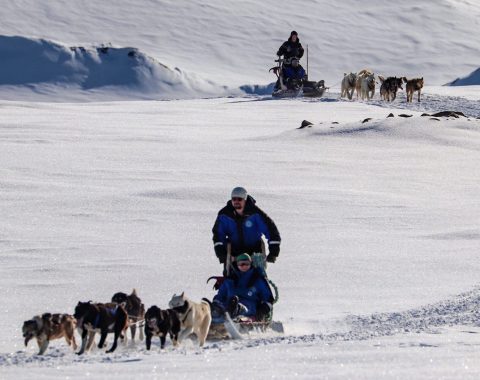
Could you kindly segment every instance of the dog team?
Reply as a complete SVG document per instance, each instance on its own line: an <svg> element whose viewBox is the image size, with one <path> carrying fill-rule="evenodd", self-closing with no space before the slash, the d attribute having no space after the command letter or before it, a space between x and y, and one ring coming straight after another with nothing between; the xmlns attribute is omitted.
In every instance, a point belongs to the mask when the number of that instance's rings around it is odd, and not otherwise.
<svg viewBox="0 0 480 380"><path fill-rule="evenodd" d="M373 98L375 91L375 85L379 83L375 79L375 75L370 69L364 69L356 73L344 73L344 77L341 83L341 98L347 97L351 100L355 91L358 99L359 97L363 100L369 100ZM406 96L407 102L412 102L414 93L418 91L418 102L420 102L421 91L424 85L423 77L408 79L405 77L385 77L380 75L376 75L381 83L380 90L380 98L387 101L394 101L396 98L398 90L403 90L402 84L406 82Z"/></svg>
<svg viewBox="0 0 480 380"><path fill-rule="evenodd" d="M113 344L107 353L114 352L120 337L126 345L127 339L127 329L130 328L132 341L135 340L137 325L140 329L140 340L143 340L145 333L146 347L149 351L153 337L159 337L161 349L164 348L167 335L169 335L174 347L178 347L183 340L192 334L196 334L200 348L204 345L209 331L211 320L211 313L209 301L204 299L199 303L194 302L185 297L184 293L173 296L169 303L169 309L163 310L156 306L151 306L145 313L145 307L134 288L130 295L121 292L114 294L110 303L78 302L73 315L45 313L23 323L23 334L25 347L32 338L36 338L39 349L38 355L44 354L50 341L64 337L68 345L76 351L77 345L74 332L76 328L81 336L81 348L76 354L80 355L90 350L93 345L96 332L100 334L98 348L104 348L106 339L109 332L114 334Z"/></svg>

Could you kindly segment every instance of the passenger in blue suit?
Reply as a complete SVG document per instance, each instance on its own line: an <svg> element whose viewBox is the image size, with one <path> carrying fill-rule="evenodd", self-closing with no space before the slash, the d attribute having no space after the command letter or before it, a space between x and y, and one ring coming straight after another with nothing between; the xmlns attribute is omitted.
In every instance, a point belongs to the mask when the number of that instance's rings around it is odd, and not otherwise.
<svg viewBox="0 0 480 380"><path fill-rule="evenodd" d="M252 258L245 253L237 256L233 272L222 284L217 294L213 300L212 309L221 315L223 311L228 311L231 317L244 316L260 321L264 320L272 310L273 296L266 279L258 269L252 267Z"/></svg>
<svg viewBox="0 0 480 380"><path fill-rule="evenodd" d="M256 206L254 198L247 194L247 191L242 187L237 187L232 190L231 199L224 208L220 210L212 230L214 247L216 255L220 262L225 264L227 257L227 245L231 244L231 254L233 258L243 253L252 254L262 252L262 235L267 239L269 248L267 259L268 262L274 263L280 252L280 244L281 240L279 232L273 220L264 212Z"/></svg>

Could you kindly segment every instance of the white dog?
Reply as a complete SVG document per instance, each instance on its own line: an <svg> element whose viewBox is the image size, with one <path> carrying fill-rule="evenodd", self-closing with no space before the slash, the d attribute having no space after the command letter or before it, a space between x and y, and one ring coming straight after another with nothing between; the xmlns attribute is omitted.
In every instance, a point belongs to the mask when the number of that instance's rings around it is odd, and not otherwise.
<svg viewBox="0 0 480 380"><path fill-rule="evenodd" d="M361 92L362 84L363 79L368 76L373 75L373 72L369 69L365 69L361 70L357 73L355 86L357 97L357 99L361 96Z"/></svg>
<svg viewBox="0 0 480 380"><path fill-rule="evenodd" d="M361 83L361 96L362 100L366 100L365 99L369 100L374 97L375 89L375 77L373 73L363 77Z"/></svg>
<svg viewBox="0 0 480 380"><path fill-rule="evenodd" d="M352 99L355 88L356 81L358 76L354 73L349 73L348 75L344 72L344 77L341 84L341 96L342 98L346 96L351 100Z"/></svg>
<svg viewBox="0 0 480 380"><path fill-rule="evenodd" d="M211 320L211 313L210 306L207 302L203 301L200 303L195 303L184 296L184 292L180 295L173 295L169 303L169 307L175 311L180 319L181 327L178 339L179 343L180 343L187 337L193 333L197 336L201 348L204 344L209 331Z"/></svg>

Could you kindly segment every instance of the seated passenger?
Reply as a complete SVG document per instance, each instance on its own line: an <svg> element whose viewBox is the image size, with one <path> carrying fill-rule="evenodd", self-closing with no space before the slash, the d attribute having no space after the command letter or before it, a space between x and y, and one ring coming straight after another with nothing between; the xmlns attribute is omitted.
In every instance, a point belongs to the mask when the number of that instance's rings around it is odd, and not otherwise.
<svg viewBox="0 0 480 380"><path fill-rule="evenodd" d="M234 269L232 275L223 282L217 294L213 299L212 308L219 312L223 312L228 311L232 318L239 316L245 316L258 321L264 320L269 314L272 309L273 297L272 293L267 281L260 271L252 267L252 259L246 252L236 257L236 265L238 269Z"/></svg>
<svg viewBox="0 0 480 380"><path fill-rule="evenodd" d="M303 80L306 76L307 75L304 69L301 64L300 66L300 61L297 59L293 59L292 62L291 66L283 66L282 72L283 78L284 81L287 82L292 79L299 80Z"/></svg>

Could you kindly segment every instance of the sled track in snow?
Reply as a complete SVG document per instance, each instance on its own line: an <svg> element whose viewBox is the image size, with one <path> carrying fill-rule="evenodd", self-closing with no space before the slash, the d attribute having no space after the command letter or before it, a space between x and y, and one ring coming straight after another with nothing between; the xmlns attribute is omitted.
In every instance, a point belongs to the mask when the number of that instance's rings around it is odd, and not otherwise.
<svg viewBox="0 0 480 380"><path fill-rule="evenodd" d="M345 321L349 327L348 331L328 334L315 334L300 336L286 336L248 341L245 346L249 347L272 343L283 344L347 341L353 341L364 340L404 333L434 333L437 328L462 325L476 326L480 324L480 288L478 287L473 290L444 301L414 309L401 312L381 313L376 313L369 316L348 316Z"/></svg>
<svg viewBox="0 0 480 380"><path fill-rule="evenodd" d="M230 341L210 343L203 349L189 347L176 350L169 346L163 355L183 355L188 354L195 355L210 351L241 350L256 347L275 344L305 344L356 341L366 340L406 333L438 333L438 328L453 326L478 326L480 322L480 286L473 290L440 302L401 312L377 313L367 316L348 316L345 320L347 327L345 331L326 334L318 333L296 336L272 336L261 338L252 338L239 341ZM117 352L108 355L97 349L90 354L76 356L67 346L51 347L45 356L37 356L24 351L19 351L0 355L0 366L33 365L48 366L84 363L115 363L139 361L150 355L159 355L158 348L156 344L151 351L146 351L142 343L137 342L137 346L124 348L120 345Z"/></svg>

